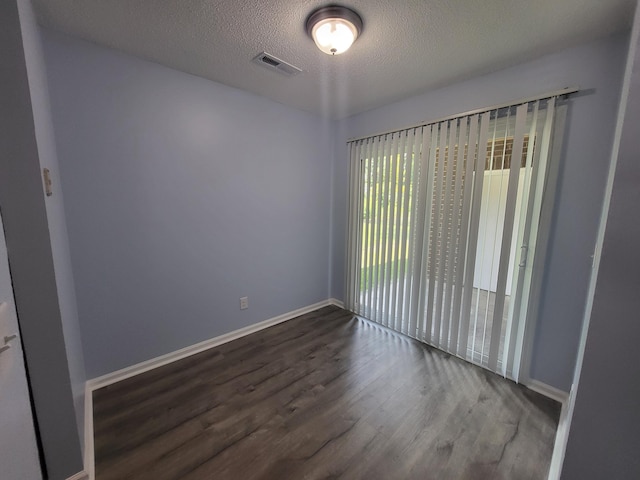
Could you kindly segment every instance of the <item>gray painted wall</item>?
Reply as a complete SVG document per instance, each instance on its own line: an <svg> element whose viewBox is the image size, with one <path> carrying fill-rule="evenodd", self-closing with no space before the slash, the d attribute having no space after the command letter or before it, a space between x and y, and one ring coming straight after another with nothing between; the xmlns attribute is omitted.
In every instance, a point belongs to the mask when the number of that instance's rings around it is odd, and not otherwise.
<svg viewBox="0 0 640 480"><path fill-rule="evenodd" d="M42 185L34 110L41 107L38 99L32 104L26 56L33 60L31 48L36 40L32 37L35 27L29 14L19 18L17 1L0 1L0 201L16 305L35 409L48 477L54 480L64 479L82 470L82 457L76 422L63 327L60 310L47 212ZM21 15L25 5L20 3Z"/></svg>
<svg viewBox="0 0 640 480"><path fill-rule="evenodd" d="M570 102L563 159L558 186L557 205L553 221L540 312L531 368L531 377L554 387L567 391L571 388L589 278L613 135L617 104L625 60L627 36L622 35L557 53L495 73L476 78L408 99L346 119L337 125L333 173L332 296L342 299L344 290L344 259L347 177L347 139L375 133L453 114L521 98L569 86L579 86L585 93L574 96Z"/></svg>
<svg viewBox="0 0 640 480"><path fill-rule="evenodd" d="M60 179L49 98L44 57L39 30L30 0L20 0L19 4L25 59L26 63L40 164L41 168L48 168L52 175L54 195L45 198L46 209L60 310L76 417L81 445L84 446L84 409L85 373L77 311L74 282L72 271L62 189Z"/></svg>
<svg viewBox="0 0 640 480"><path fill-rule="evenodd" d="M331 125L320 118L244 92L52 32L43 32L53 115L61 171L87 375L92 378L328 298L328 273L330 214ZM239 311L239 297L249 296L249 310Z"/></svg>
<svg viewBox="0 0 640 480"><path fill-rule="evenodd" d="M614 180L590 321L563 470L562 479L573 480L609 478L623 480L640 479L640 437L638 429L640 425L640 355L637 343L640 338L639 314L640 310L640 224L638 213L640 202L640 139L637 134L640 120L640 10L636 12L635 29L635 58L630 58L629 92L624 120L619 126L621 135Z"/></svg>

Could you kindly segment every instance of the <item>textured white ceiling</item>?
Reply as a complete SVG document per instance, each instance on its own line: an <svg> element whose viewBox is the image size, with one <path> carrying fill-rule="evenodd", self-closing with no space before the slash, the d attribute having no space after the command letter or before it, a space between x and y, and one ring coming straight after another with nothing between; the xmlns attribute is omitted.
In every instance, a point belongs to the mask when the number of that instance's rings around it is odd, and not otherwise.
<svg viewBox="0 0 640 480"><path fill-rule="evenodd" d="M328 2L314 0L34 0L40 23L45 26L203 77L264 96L287 105L333 117L342 117L357 113L475 75L492 71L628 28L636 0L344 0L344 4L356 10L363 17L364 27L362 35L348 52L334 57L321 53L306 34L303 23L310 12ZM288 78L251 62L252 58L263 50L303 69L303 74Z"/></svg>

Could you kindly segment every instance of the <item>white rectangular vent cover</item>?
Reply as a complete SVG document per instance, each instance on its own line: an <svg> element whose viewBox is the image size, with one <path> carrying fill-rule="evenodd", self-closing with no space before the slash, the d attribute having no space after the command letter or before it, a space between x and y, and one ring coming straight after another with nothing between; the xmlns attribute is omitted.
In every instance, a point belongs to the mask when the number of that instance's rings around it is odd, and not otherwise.
<svg viewBox="0 0 640 480"><path fill-rule="evenodd" d="M272 55L265 52L262 52L252 59L253 62L280 73L287 76L293 76L299 74L303 70L278 58Z"/></svg>

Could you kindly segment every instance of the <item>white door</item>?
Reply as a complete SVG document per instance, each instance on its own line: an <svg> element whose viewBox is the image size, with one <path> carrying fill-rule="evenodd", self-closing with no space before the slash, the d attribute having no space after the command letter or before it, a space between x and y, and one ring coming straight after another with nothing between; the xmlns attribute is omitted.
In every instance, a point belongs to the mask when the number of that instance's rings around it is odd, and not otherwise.
<svg viewBox="0 0 640 480"><path fill-rule="evenodd" d="M21 341L18 335L18 326L7 254L3 224L0 216L0 477L4 480L41 480L42 478L25 369Z"/></svg>

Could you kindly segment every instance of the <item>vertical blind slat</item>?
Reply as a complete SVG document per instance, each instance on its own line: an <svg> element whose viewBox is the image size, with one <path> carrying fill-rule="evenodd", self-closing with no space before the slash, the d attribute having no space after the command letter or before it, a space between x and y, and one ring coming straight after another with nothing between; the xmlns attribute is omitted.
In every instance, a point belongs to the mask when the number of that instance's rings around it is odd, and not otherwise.
<svg viewBox="0 0 640 480"><path fill-rule="evenodd" d="M460 342L458 350L458 355L464 358L470 359L468 352L469 329L471 317L471 307L473 298L474 278L477 250L481 204L483 189L484 175L487 156L487 144L489 133L489 126L492 115L488 112L482 115L478 144L475 146L477 159L475 165L475 170L471 214L469 222L469 234L468 247L466 256L464 290L462 304L462 320L460 332Z"/></svg>
<svg viewBox="0 0 640 480"><path fill-rule="evenodd" d="M358 221L353 217L357 217L356 211L353 199L355 195L354 180L354 159L356 143L351 143L348 145L349 151L349 179L348 202L347 231L347 237L346 260L347 264L345 280L345 305L354 305L352 294L353 276L354 269L352 265L353 261L354 223Z"/></svg>
<svg viewBox="0 0 640 480"><path fill-rule="evenodd" d="M448 351L448 342L450 322L450 283L449 279L452 273L453 267L453 213L454 191L453 185L454 177L453 173L456 165L456 140L458 132L458 122L453 121L450 125L447 159L447 171L443 198L444 206L442 234L444 257L444 268L442 269L441 282L442 287L439 296L439 310L437 310L437 315L441 320L441 339L440 344L445 351Z"/></svg>
<svg viewBox="0 0 640 480"><path fill-rule="evenodd" d="M361 156L362 142L358 142L354 151L352 170L353 177L352 184L355 188L353 203L355 213L352 224L352 232L353 236L352 243L352 251L353 257L351 260L351 266L353 270L351 274L352 285L351 286L352 303L356 308L358 313L362 313L361 308L362 306L359 297L359 292L361 287L360 282L361 256L359 247L362 243L362 223L360 220L362 212L362 206L363 178L364 174L362 157Z"/></svg>
<svg viewBox="0 0 640 480"><path fill-rule="evenodd" d="M377 203L375 244L374 257L374 292L372 306L375 312L374 320L380 322L384 314L380 307L383 290L380 286L383 270L381 259L382 253L382 243L385 233L385 226L384 217L386 209L384 204L381 199L383 199L386 187L385 177L386 173L385 166L386 166L385 155L386 142L384 142L384 138L380 136L379 140L380 144L376 156L377 160L378 176L377 192L376 195Z"/></svg>
<svg viewBox="0 0 640 480"><path fill-rule="evenodd" d="M519 198L516 215L519 219L516 246L513 283L515 292L510 300L504 348L506 361L502 364L502 373L505 377L512 369L515 352L515 343L517 335L517 325L514 325L514 313L519 310L525 278L525 267L527 243L526 239L530 230L531 220L528 214L531 210L534 195L529 195L530 189L535 190L536 179L532 178L533 168L533 157L538 118L539 101L534 104L528 136L528 141L526 154L523 190Z"/></svg>
<svg viewBox="0 0 640 480"><path fill-rule="evenodd" d="M410 209L409 220L411 229L410 234L407 240L407 246L408 250L406 268L407 268L406 277L405 303L403 307L404 315L406 319L405 326L405 333L409 335L412 301L412 297L414 290L414 284L419 282L419 275L414 270L414 259L416 255L415 241L418 234L418 222L415 213L418 202L419 193L420 157L420 153L422 142L422 128L418 128L414 130L414 139L412 151L412 172L410 188ZM413 335L415 336L415 327Z"/></svg>
<svg viewBox="0 0 640 480"><path fill-rule="evenodd" d="M364 283L364 311L367 318L371 318L371 310L370 303L367 301L370 287L370 282L371 242L370 217L372 206L372 197L371 193L372 177L373 163L371 154L373 139L369 139L366 144L365 162L366 168L366 182L365 186L366 200L365 208L367 217L364 227L365 247L363 263L365 268Z"/></svg>
<svg viewBox="0 0 640 480"><path fill-rule="evenodd" d="M369 264L370 276L371 279L369 291L369 303L371 306L371 319L378 321L378 312L376 308L377 294L377 250L378 246L377 243L379 223L379 170L380 164L378 151L380 144L380 137L375 137L372 149L373 173L373 177L371 189L372 193L372 209L369 214L372 222L370 226L372 238L371 253L371 263Z"/></svg>
<svg viewBox="0 0 640 480"><path fill-rule="evenodd" d="M455 282L458 276L454 276L461 268L461 264L464 254L459 251L461 242L460 240L462 217L461 196L461 192L463 177L465 147L467 140L469 121L465 120L460 122L459 135L457 145L456 164L456 173L454 177L454 188L451 217L451 239L452 243L451 250L451 267L448 273L445 303L447 310L445 314L449 320L449 333L446 337L447 351L456 353L457 349L458 320L454 314L456 309L452 302L454 289L459 290L460 284Z"/></svg>
<svg viewBox="0 0 640 480"><path fill-rule="evenodd" d="M355 274L357 271L357 265L359 230L359 220L360 210L359 206L361 189L360 184L362 176L360 169L360 164L358 156L359 152L359 143L351 145L351 159L350 180L351 188L349 218L349 247L347 257L348 265L347 284L346 286L348 294L346 299L347 305L355 305L355 289L358 288Z"/></svg>
<svg viewBox="0 0 640 480"><path fill-rule="evenodd" d="M387 255L386 251L389 232L389 205L388 200L390 196L391 188L391 165L390 154L393 142L390 137L385 136L385 147L383 151L384 169L384 188L381 202L384 208L384 214L382 220L382 236L380 240L380 259L379 282L381 290L379 301L379 308L381 312L381 317L378 323L383 323L386 317L385 300L388 295L388 291L385 287L385 280L387 273Z"/></svg>
<svg viewBox="0 0 640 480"><path fill-rule="evenodd" d="M515 132L513 142L505 209L504 223L499 261L499 265L491 334L488 363L490 369L495 371L497 367L498 356L503 323L503 316L509 266L509 261L511 254L515 210L521 164L521 160L528 107L528 103L518 106L516 113Z"/></svg>
<svg viewBox="0 0 640 480"><path fill-rule="evenodd" d="M366 164L366 139L359 142L358 151L358 157L360 176L360 196L358 200L358 240L360 248L356 254L356 260L358 268L356 275L356 279L358 287L355 293L359 314L364 315L364 310L365 306L361 297L361 293L365 287L364 280L362 275L363 259L366 237L366 232L363 227L362 217L365 210L366 196L366 175L368 171Z"/></svg>
<svg viewBox="0 0 640 480"><path fill-rule="evenodd" d="M396 182L394 186L395 190L393 233L392 260L391 265L392 285L391 289L390 320L389 326L393 329L397 329L398 317L397 319L398 289L399 282L398 273L398 265L400 261L399 254L400 239L402 228L402 203L403 197L402 192L402 188L404 161L404 154L406 146L408 132L403 132L396 156Z"/></svg>
<svg viewBox="0 0 640 480"><path fill-rule="evenodd" d="M433 233L434 221L433 214L434 208L434 197L436 186L434 180L437 171L436 164L438 141L441 125L431 125L431 138L429 152L429 172L427 176L427 201L424 215L426 219L424 230L425 239L423 267L424 267L423 293L419 309L420 313L424 317L422 329L422 340L428 343L431 341L431 332L433 324L433 292L435 271L434 266L435 246Z"/></svg>
<svg viewBox="0 0 640 480"><path fill-rule="evenodd" d="M398 240L397 273L397 302L395 311L396 323L395 329L404 333L407 331L403 321L403 311L406 282L406 276L407 242L411 231L411 227L409 223L410 199L410 190L412 170L412 162L411 155L414 142L414 131L410 130L407 134L407 137L403 154L402 168L403 172L401 186L402 201L400 209L402 214L400 220Z"/></svg>
<svg viewBox="0 0 640 480"><path fill-rule="evenodd" d="M415 216L412 215L414 204L414 179L417 166L414 156L416 140L418 136L418 129L411 129L412 134L412 138L407 150L407 163L409 174L405 184L405 213L406 217L404 221L406 228L405 240L403 244L404 248L404 252L401 273L403 286L402 293L402 300L398 308L400 312L401 322L401 332L406 335L409 328L409 316L408 305L411 293L412 265L413 256L412 247L415 225Z"/></svg>
<svg viewBox="0 0 640 480"><path fill-rule="evenodd" d="M424 239L426 199L428 190L427 185L429 141L431 136L429 127L424 127L421 131L420 137L416 137L416 161L418 168L415 176L416 180L414 191L418 198L414 207L414 217L416 222L414 239L412 276L414 279L411 292L408 335L415 338L420 338L421 330L420 313L420 302L424 276L426 269L423 268Z"/></svg>
<svg viewBox="0 0 640 480"><path fill-rule="evenodd" d="M432 218L431 227L431 250L429 258L430 263L429 267L430 271L428 291L427 312L427 317L428 327L426 333L426 338L429 343L439 340L440 320L434 313L434 309L436 293L440 288L440 285L436 285L441 259L440 217L442 208L442 202L441 202L444 177L443 175L444 155L446 147L448 128L448 122L441 122L439 126L439 137L440 141L436 156L435 195L432 201L433 208L431 212Z"/></svg>
<svg viewBox="0 0 640 480"><path fill-rule="evenodd" d="M407 140L409 132L403 132L397 155L397 165L395 191L394 213L393 240L392 256L393 260L391 264L392 284L391 288L392 302L389 312L390 320L390 329L398 330L396 323L398 322L397 310L399 291L399 283L400 279L398 273L400 260L399 255L400 239L402 231L402 211L403 191L405 152Z"/></svg>
<svg viewBox="0 0 640 480"><path fill-rule="evenodd" d="M452 334L456 354L461 355L460 350L460 332L463 328L464 320L461 316L462 306L462 296L464 289L464 277L466 266L469 224L469 217L471 206L473 179L473 175L475 164L476 150L478 131L478 115L473 115L469 120L469 134L464 165L464 177L462 197L460 236L458 267L456 272L455 289L453 301L454 308L453 313L454 327ZM467 327L465 335L468 335L468 317L466 320Z"/></svg>
<svg viewBox="0 0 640 480"><path fill-rule="evenodd" d="M425 200L426 189L423 187L426 180L426 163L424 159L423 151L424 139L426 135L426 130L420 127L416 132L414 146L413 160L414 164L414 172L411 190L415 198L412 208L412 216L414 220L414 232L411 239L410 262L411 268L407 275L410 280L410 289L409 294L406 299L407 303L405 307L407 314L407 335L414 338L417 337L417 314L420 287L424 225L423 205Z"/></svg>
<svg viewBox="0 0 640 480"><path fill-rule="evenodd" d="M488 278L480 279L480 284L477 289L476 311L474 329L474 343L472 349L474 355L479 352L479 364L486 366L485 355L486 338L491 300L491 286L495 274L494 263L495 248L494 244L487 253L487 248L490 231L488 222L484 227L481 255L481 261L488 264ZM508 138L511 109L508 109L503 131L498 131L500 119L497 111L494 123L493 138L491 144L491 148L488 184L487 191L490 197L494 175L493 169L501 173L504 165L505 144L501 146L496 144L496 138ZM502 176L500 176L499 190L497 204L498 217L502 204ZM490 202L485 201L483 203L484 219L489 218ZM498 221L496 221L493 229L494 235L497 235ZM481 282L488 281L488 285L483 290ZM478 333L478 321L482 330L482 337ZM484 274L484 263L481 268ZM486 356L488 361L488 351Z"/></svg>
<svg viewBox="0 0 640 480"><path fill-rule="evenodd" d="M395 211L397 188L396 189L397 173L397 158L400 138L400 134L394 134L389 158L391 171L390 182L389 211L388 228L387 226L388 235L385 244L386 261L385 264L385 291L386 291L384 311L387 313L382 324L389 327L390 318L388 314L392 304L393 293L391 289L392 279L392 262L395 221Z"/></svg>

